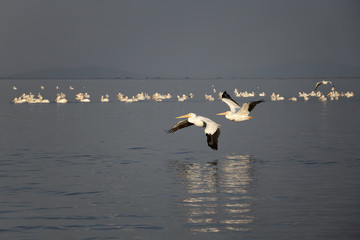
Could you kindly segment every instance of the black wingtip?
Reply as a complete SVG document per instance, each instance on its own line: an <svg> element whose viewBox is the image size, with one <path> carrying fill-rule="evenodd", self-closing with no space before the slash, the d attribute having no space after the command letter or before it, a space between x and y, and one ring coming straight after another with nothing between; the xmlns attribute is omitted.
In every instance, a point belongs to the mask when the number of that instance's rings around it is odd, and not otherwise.
<svg viewBox="0 0 360 240"><path fill-rule="evenodd" d="M175 132L171 129L169 130L162 130L166 133L169 134Z"/></svg>
<svg viewBox="0 0 360 240"><path fill-rule="evenodd" d="M217 151L218 149L218 145L213 143L213 144L208 143L208 146L214 150Z"/></svg>
<svg viewBox="0 0 360 240"><path fill-rule="evenodd" d="M214 150L218 150L218 138L220 134L220 129L216 129L218 130L212 135L213 134L206 134L208 146Z"/></svg>
<svg viewBox="0 0 360 240"><path fill-rule="evenodd" d="M226 98L231 99L231 97L225 90L222 95L222 98Z"/></svg>

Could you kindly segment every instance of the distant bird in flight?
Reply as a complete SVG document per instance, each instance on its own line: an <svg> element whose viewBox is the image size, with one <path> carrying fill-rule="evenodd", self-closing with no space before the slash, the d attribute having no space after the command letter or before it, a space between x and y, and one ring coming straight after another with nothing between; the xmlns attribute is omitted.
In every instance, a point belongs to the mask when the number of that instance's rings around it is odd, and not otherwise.
<svg viewBox="0 0 360 240"><path fill-rule="evenodd" d="M318 81L315 87L315 91L316 91L318 87L322 84L327 85L328 83L332 85L332 90L336 89L335 88L334 85L331 81L327 81L323 80L319 82Z"/></svg>
<svg viewBox="0 0 360 240"><path fill-rule="evenodd" d="M166 132L171 133L172 133L180 129L194 125L198 127L205 127L204 131L207 138L207 140L208 146L214 150L218 150L218 140L220 133L220 124L218 124L210 119L202 116L198 116L194 113L189 113L189 114L177 117L175 118L187 118L189 119L185 120L179 122L173 127L169 130Z"/></svg>
<svg viewBox="0 0 360 240"><path fill-rule="evenodd" d="M230 95L225 91L222 95L222 99L220 99L230 107L230 111L228 111L221 113L215 114L218 115L225 115L226 118L233 121L243 121L248 120L254 118L248 115L254 109L256 105L264 101L262 98L262 100L245 103L240 107L238 103L232 99ZM239 109L238 111L236 110Z"/></svg>

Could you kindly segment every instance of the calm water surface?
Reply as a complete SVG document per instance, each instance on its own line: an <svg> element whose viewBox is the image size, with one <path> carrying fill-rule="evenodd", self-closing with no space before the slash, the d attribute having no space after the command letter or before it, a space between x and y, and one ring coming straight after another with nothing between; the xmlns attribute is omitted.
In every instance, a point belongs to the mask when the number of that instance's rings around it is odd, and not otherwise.
<svg viewBox="0 0 360 240"><path fill-rule="evenodd" d="M299 91L311 92L317 80L252 80L9 80L0 81L1 92L0 103L0 239L360 239L360 84L357 80L341 79L334 80L338 91L354 91L356 97L323 103L314 98L306 102L300 99L296 102L287 101L271 102L269 96L273 91L287 98L298 95ZM228 109L222 101L206 102L203 94L213 94L212 85L219 91L226 90L233 95L234 88L244 91L267 92L266 102L256 106L251 115L255 118L238 124L215 114ZM211 118L222 125L218 152L207 147L203 129L193 127L170 134L164 133L178 121L174 117L192 112ZM131 96L141 92L178 95L194 93L195 99L179 103L175 98L162 102L148 101L133 103L121 103L114 98L118 92ZM70 102L66 104L10 104L11 100L25 92L40 93L52 101L60 90L65 92ZM76 103L74 95L79 92L89 92L92 103ZM100 95L110 93L111 103L99 103ZM235 98L239 103L263 97ZM328 92L328 86L322 86L321 91ZM74 92L68 89L69 85L75 87ZM13 85L18 87L17 91L12 90ZM46 88L40 91L40 85Z"/></svg>

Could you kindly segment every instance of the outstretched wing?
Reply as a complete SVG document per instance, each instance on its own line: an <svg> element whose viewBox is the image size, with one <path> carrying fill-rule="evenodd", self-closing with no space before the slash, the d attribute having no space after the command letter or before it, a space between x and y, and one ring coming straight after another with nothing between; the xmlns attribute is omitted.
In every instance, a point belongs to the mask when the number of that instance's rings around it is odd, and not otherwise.
<svg viewBox="0 0 360 240"><path fill-rule="evenodd" d="M214 134L212 134L206 133L207 141L209 147L215 150L218 150L218 140L220 133L220 128L218 128Z"/></svg>
<svg viewBox="0 0 360 240"><path fill-rule="evenodd" d="M263 98L262 100L255 101L246 103L243 104L241 108L238 112L239 113L245 114L249 114L255 107L258 104L262 102L264 102Z"/></svg>
<svg viewBox="0 0 360 240"><path fill-rule="evenodd" d="M232 112L236 112L236 109L241 107L239 105L239 104L231 98L231 97L225 90L224 93L222 95L222 101L227 104L230 108L231 113Z"/></svg>
<svg viewBox="0 0 360 240"><path fill-rule="evenodd" d="M322 83L322 80L321 82L318 82L315 87L315 91L314 89L315 92L316 90Z"/></svg>
<svg viewBox="0 0 360 240"><path fill-rule="evenodd" d="M171 133L172 133L180 129L191 126L192 125L194 124L192 122L191 124L188 120L185 120L178 122L176 125L166 132Z"/></svg>
<svg viewBox="0 0 360 240"><path fill-rule="evenodd" d="M262 100L250 102L249 104L248 111L250 112L254 109L256 105L262 102L265 102L263 99Z"/></svg>

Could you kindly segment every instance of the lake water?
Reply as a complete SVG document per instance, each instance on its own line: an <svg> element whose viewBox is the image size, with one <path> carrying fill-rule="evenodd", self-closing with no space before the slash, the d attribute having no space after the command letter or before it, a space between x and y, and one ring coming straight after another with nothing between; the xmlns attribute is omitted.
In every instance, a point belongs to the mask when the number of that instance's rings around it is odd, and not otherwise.
<svg viewBox="0 0 360 240"><path fill-rule="evenodd" d="M287 101L270 102L270 95L273 91L287 98L313 90L317 80L305 79L267 79L165 80L0 80L0 239L9 239L360 239L360 82L356 79L333 79L338 92L354 91L355 97L323 102L314 97L307 101L299 98L297 102ZM258 93L265 91L266 97L233 98L240 103L263 98L266 102L259 104L250 114L255 118L244 122L233 122L215 114L228 110L227 105L217 99L213 102L205 101L204 94L214 94L212 84L218 92L226 90L234 97L234 89ZM222 125L218 152L208 148L203 130L194 126L170 134L164 133L179 121L174 117L193 112L210 118ZM132 96L140 92L172 94L173 98L162 102L148 101L125 103L117 101L115 96L119 92ZM40 93L53 102L47 104L12 104L10 100L24 93ZM79 92L89 92L92 103L77 103L74 95ZM66 105L53 103L56 93L61 91L65 92L69 101ZM194 93L195 98L179 103L175 95ZM100 95L110 93L110 103L100 103ZM321 85L319 91L330 92L329 85ZM14 84L19 90L11 90ZM74 91L67 89L72 84Z"/></svg>

